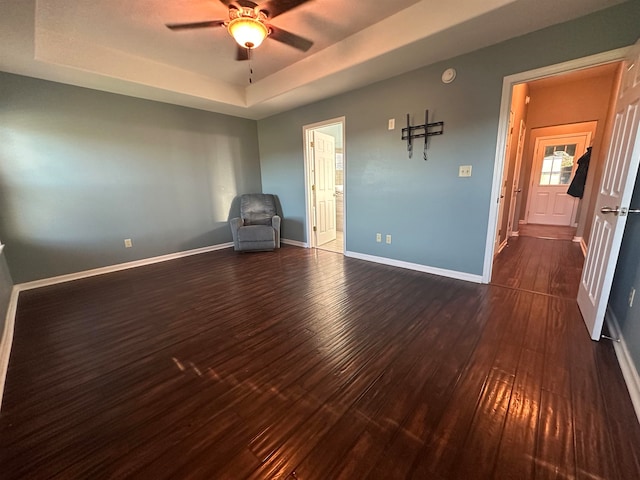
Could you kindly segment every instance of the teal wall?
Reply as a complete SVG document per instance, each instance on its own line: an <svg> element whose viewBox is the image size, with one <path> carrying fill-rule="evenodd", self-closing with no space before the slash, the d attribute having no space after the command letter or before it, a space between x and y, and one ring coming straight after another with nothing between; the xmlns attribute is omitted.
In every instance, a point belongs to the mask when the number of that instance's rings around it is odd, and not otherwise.
<svg viewBox="0 0 640 480"><path fill-rule="evenodd" d="M232 238L227 222L234 197L240 193L260 191L261 184L256 122L238 118L23 77L0 72L0 230L7 262L16 283L23 282L228 242ZM124 238L133 238L133 248L124 249Z"/></svg>
<svg viewBox="0 0 640 480"><path fill-rule="evenodd" d="M633 44L640 32L640 2L634 1L570 22L552 27L319 102L258 121L263 190L279 195L283 210L283 237L306 243L304 175L302 127L306 125L342 116L347 117L345 138L347 250L356 252L478 275L482 272L496 144L502 82L504 76ZM406 143L400 140L401 130L408 112L414 125L423 123L425 108L430 109L430 121L445 121L444 136L431 137L428 162L422 161L422 140L416 141L413 159L407 157ZM455 67L459 75L451 85L444 85L440 80L442 70ZM458 178L458 165L473 165L472 178ZM393 235L392 245L375 243L376 232ZM387 120L396 118L396 130L387 131Z"/></svg>
<svg viewBox="0 0 640 480"><path fill-rule="evenodd" d="M615 315L621 328L621 332L637 370L640 371L640 214L629 214L626 225L613 283L609 304ZM640 174L637 179L631 203L631 208L640 208ZM628 301L630 291L633 286L636 290L633 306L629 307Z"/></svg>

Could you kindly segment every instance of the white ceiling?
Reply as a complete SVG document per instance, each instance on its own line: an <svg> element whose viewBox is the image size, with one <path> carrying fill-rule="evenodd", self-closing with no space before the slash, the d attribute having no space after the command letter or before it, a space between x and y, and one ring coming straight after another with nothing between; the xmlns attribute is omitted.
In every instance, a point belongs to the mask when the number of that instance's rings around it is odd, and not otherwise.
<svg viewBox="0 0 640 480"><path fill-rule="evenodd" d="M234 61L236 45L223 27L174 32L166 28L165 24L227 18L227 8L218 0L0 0L0 70L44 79L250 118L257 119L406 72L414 69L617 4L623 0L368 0L312 0L273 19L274 25L315 41L313 46L306 54L269 38L256 50L252 59L253 83L249 84L249 62Z"/></svg>

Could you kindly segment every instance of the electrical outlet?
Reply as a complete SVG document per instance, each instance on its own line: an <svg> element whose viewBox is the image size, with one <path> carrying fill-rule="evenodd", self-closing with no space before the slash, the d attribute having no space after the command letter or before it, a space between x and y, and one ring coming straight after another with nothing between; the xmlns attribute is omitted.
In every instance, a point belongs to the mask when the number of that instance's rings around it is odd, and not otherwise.
<svg viewBox="0 0 640 480"><path fill-rule="evenodd" d="M382 237L381 233L376 233L376 241L377 243L381 243L382 241Z"/></svg>
<svg viewBox="0 0 640 480"><path fill-rule="evenodd" d="M472 173L472 166L470 165L462 165L460 166L459 167L459 177L471 177Z"/></svg>
<svg viewBox="0 0 640 480"><path fill-rule="evenodd" d="M386 244L391 244L392 242L392 236L389 234L387 234L386 237Z"/></svg>
<svg viewBox="0 0 640 480"><path fill-rule="evenodd" d="M636 291L634 287L632 287L629 294L629 306L630 308L634 306L633 305L635 294Z"/></svg>
<svg viewBox="0 0 640 480"><path fill-rule="evenodd" d="M388 130L394 130L395 128L395 120L396 119L392 118L388 120Z"/></svg>
<svg viewBox="0 0 640 480"><path fill-rule="evenodd" d="M131 248L132 246L132 240L130 239L124 239L124 242L125 248Z"/></svg>

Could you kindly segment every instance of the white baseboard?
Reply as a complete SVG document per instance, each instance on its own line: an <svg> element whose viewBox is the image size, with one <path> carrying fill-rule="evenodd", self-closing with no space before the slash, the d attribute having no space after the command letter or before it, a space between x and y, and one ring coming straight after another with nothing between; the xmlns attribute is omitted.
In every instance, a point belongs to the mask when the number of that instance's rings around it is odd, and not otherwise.
<svg viewBox="0 0 640 480"><path fill-rule="evenodd" d="M494 258L496 256L503 251L503 249L507 246L508 242L508 236L499 246L497 250L494 254Z"/></svg>
<svg viewBox="0 0 640 480"><path fill-rule="evenodd" d="M580 246L584 257L586 257L587 253L587 246L584 240L584 238L580 238Z"/></svg>
<svg viewBox="0 0 640 480"><path fill-rule="evenodd" d="M309 245L306 243L298 241L287 239L281 239L281 243L304 248L309 248Z"/></svg>
<svg viewBox="0 0 640 480"><path fill-rule="evenodd" d="M613 342L614 349L628 390L639 422L640 422L640 376L631 356L616 317L609 307L607 307L605 318L612 337L620 339L620 342Z"/></svg>
<svg viewBox="0 0 640 480"><path fill-rule="evenodd" d="M510 235L512 237L519 237L519 231L512 231Z"/></svg>
<svg viewBox="0 0 640 480"><path fill-rule="evenodd" d="M233 243L225 243L216 245L154 257L147 258L129 262L68 274L48 278L19 284L15 285L19 291L34 289L66 282L90 277L143 266L162 262L185 257L193 255L215 251L233 247Z"/></svg>
<svg viewBox="0 0 640 480"><path fill-rule="evenodd" d="M347 257L363 260L386 265L438 275L440 276L462 280L477 283L482 283L482 276L456 271L444 269L392 259L354 252L349 251L345 251L344 254Z"/></svg>
<svg viewBox="0 0 640 480"><path fill-rule="evenodd" d="M0 411L2 406L2 402L11 349L12 344L19 291L18 289L14 287L11 292L10 299L6 315L4 328L0 342Z"/></svg>

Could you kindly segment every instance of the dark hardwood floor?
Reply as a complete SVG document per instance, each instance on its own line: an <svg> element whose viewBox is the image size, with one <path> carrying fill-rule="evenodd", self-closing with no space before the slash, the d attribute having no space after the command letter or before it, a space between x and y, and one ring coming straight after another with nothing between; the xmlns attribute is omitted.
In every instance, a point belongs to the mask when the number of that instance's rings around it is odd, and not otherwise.
<svg viewBox="0 0 640 480"><path fill-rule="evenodd" d="M495 259L492 276L492 284L556 296L576 300L584 258L579 244L568 240L555 240L523 236L510 238L507 245Z"/></svg>
<svg viewBox="0 0 640 480"><path fill-rule="evenodd" d="M75 478L206 479L424 479L547 478L640 479L640 429L610 343L590 341L575 303L557 274L544 277L555 295L492 285L479 285L350 259L334 253L286 246L274 253L236 254L228 249L21 293L4 400L0 414L0 478L5 479ZM566 254L552 246L545 254L563 260ZM533 259L513 261L526 274Z"/></svg>

